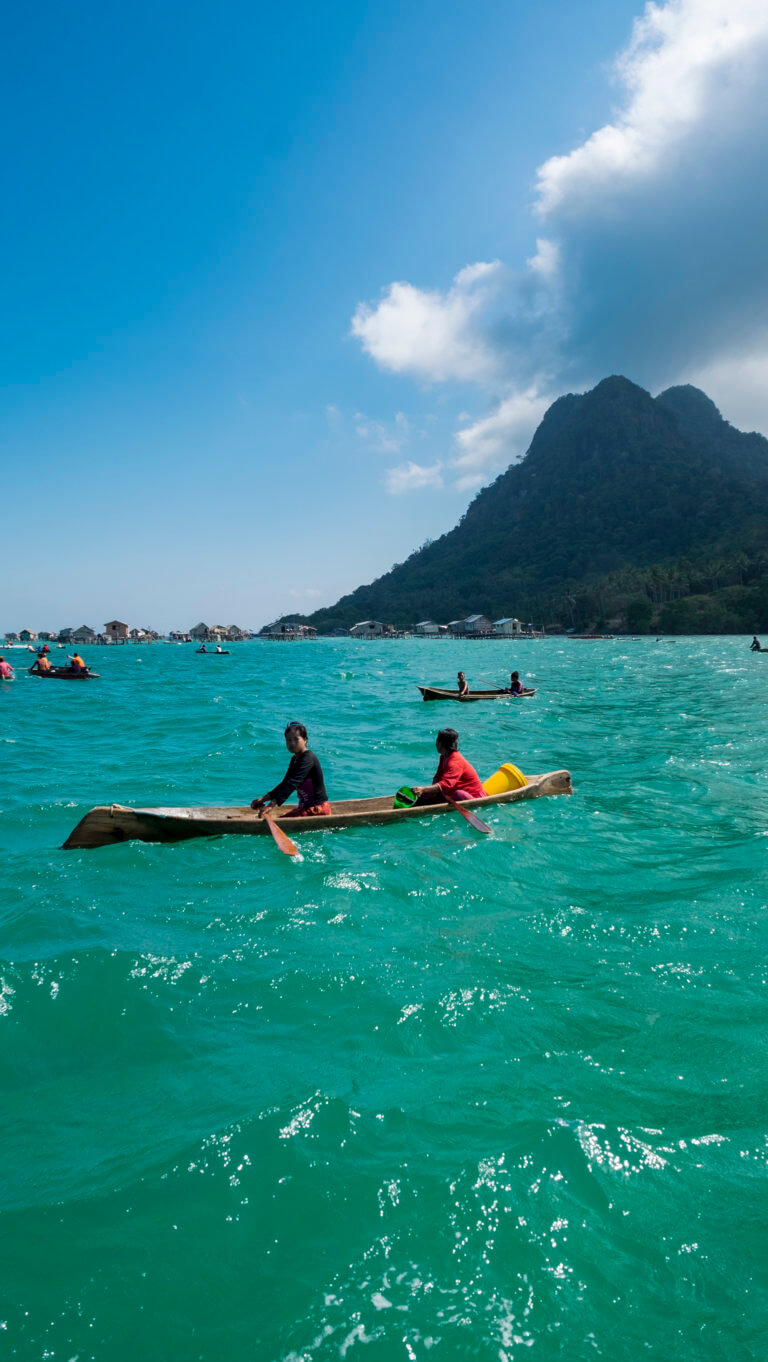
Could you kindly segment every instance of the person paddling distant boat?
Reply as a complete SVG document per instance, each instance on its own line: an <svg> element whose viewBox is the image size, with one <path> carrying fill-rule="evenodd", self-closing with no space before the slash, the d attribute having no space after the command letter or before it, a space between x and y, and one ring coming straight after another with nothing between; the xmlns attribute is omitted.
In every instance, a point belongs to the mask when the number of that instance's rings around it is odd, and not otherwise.
<svg viewBox="0 0 768 1362"><path fill-rule="evenodd" d="M40 651L34 664L29 670L34 673L44 674L51 671L51 664L44 652Z"/></svg>
<svg viewBox="0 0 768 1362"><path fill-rule="evenodd" d="M477 772L458 750L459 736L455 729L446 728L437 733L436 745L440 760L431 786L412 786L419 805L444 802L446 794L455 801L459 801L484 797L485 792Z"/></svg>
<svg viewBox="0 0 768 1362"><path fill-rule="evenodd" d="M14 673L13 669L3 656L0 656L0 680L10 680L14 679Z"/></svg>
<svg viewBox="0 0 768 1362"><path fill-rule="evenodd" d="M272 808L280 806L295 790L298 796L298 806L283 814L283 818L327 816L332 812L325 787L321 765L317 757L307 746L307 729L302 723L292 722L285 728L285 743L289 751L293 754L284 778L272 791L252 801L251 808L257 811L262 819Z"/></svg>
<svg viewBox="0 0 768 1362"><path fill-rule="evenodd" d="M763 651L762 645L755 635L753 638L750 648L751 651Z"/></svg>
<svg viewBox="0 0 768 1362"><path fill-rule="evenodd" d="M509 693L515 695L522 695L525 689L520 680L518 671L511 672Z"/></svg>

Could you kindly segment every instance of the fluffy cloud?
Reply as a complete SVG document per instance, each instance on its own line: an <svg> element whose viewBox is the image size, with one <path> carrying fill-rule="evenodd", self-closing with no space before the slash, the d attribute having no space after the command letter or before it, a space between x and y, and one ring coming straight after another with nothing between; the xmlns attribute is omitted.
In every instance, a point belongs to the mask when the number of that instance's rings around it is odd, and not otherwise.
<svg viewBox="0 0 768 1362"><path fill-rule="evenodd" d="M618 98L614 117L568 154L550 157L538 170L535 214L544 230L524 267L517 270L495 263L467 266L445 292L421 290L408 283L392 284L376 306L360 305L352 322L353 332L379 366L426 381L474 381L494 402L493 411L457 433L453 471L461 487L473 486L523 452L530 433L551 396L590 385L608 373L621 372L654 390L677 381L698 381L733 420L768 431L768 252L768 5L765 0L672 0L647 5L614 69Z"/></svg>
<svg viewBox="0 0 768 1362"><path fill-rule="evenodd" d="M691 138L700 143L705 125L721 126L724 115L733 130L752 110L744 88L764 81L764 47L768 38L768 10L764 0L672 0L664 6L650 2L634 26L631 42L615 63L617 77L624 87L625 104L614 119L568 155L551 157L538 171L538 210L545 219L556 213L569 216L610 214L629 187L651 185L665 169L677 173L680 168L679 151Z"/></svg>
<svg viewBox="0 0 768 1362"><path fill-rule="evenodd" d="M446 292L421 290L408 283L392 283L376 306L360 303L352 319L352 332L361 342L366 352L383 368L400 373L408 373L427 381L465 380L481 382L492 377L497 368L497 356L474 324L474 318L489 304L502 272L499 262L479 262L461 269Z"/></svg>
<svg viewBox="0 0 768 1362"><path fill-rule="evenodd" d="M443 487L442 466L440 461L431 466L425 466L409 461L404 464L387 470L386 479L386 486L389 493L395 495L400 495L404 493L429 488L435 489Z"/></svg>
<svg viewBox="0 0 768 1362"><path fill-rule="evenodd" d="M458 475L457 486L463 490L475 488L485 481L487 470L518 460L525 454L531 438L551 399L533 388L524 392L512 394L499 403L490 414L457 433L456 442L459 451L454 463Z"/></svg>

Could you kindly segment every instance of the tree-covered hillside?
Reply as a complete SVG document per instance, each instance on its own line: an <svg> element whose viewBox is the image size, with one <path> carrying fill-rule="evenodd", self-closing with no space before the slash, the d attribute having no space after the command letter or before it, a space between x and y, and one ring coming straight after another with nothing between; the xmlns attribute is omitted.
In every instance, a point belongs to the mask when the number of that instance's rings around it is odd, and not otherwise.
<svg viewBox="0 0 768 1362"><path fill-rule="evenodd" d="M442 621L474 611L577 626L622 616L630 627L707 628L768 628L768 566L762 551L768 548L768 439L734 430L706 395L691 387L671 388L657 399L625 378L612 376L586 394L560 397L545 414L523 462L512 466L478 494L456 527L380 578L307 618L322 631L372 617L406 628L424 617ZM686 598L715 596L730 591L712 610Z"/></svg>

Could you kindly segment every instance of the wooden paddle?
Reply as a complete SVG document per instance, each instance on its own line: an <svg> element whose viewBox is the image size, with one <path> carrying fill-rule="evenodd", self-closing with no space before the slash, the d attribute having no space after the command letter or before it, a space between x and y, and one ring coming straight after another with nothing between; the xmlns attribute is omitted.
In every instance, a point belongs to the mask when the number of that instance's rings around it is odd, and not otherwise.
<svg viewBox="0 0 768 1362"><path fill-rule="evenodd" d="M291 856L296 856L300 854L295 844L277 825L270 817L264 814L264 819L267 823L271 833L279 849L285 854Z"/></svg>
<svg viewBox="0 0 768 1362"><path fill-rule="evenodd" d="M464 808L461 803L456 802L443 792L443 798L453 809L457 811L478 831L485 834L491 833L491 828L485 823L471 810Z"/></svg>

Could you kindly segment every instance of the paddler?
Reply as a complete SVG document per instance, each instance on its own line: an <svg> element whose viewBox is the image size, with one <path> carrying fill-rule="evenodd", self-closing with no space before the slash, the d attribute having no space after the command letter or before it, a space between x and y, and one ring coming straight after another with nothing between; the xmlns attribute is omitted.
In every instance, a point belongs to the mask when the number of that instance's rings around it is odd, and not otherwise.
<svg viewBox="0 0 768 1362"><path fill-rule="evenodd" d="M470 688L465 675L464 671L459 671L457 680L458 682L458 690L459 698L469 693Z"/></svg>
<svg viewBox="0 0 768 1362"><path fill-rule="evenodd" d="M41 651L40 651L35 662L30 670L41 674L46 673L51 671L51 665L47 656Z"/></svg>
<svg viewBox="0 0 768 1362"><path fill-rule="evenodd" d="M755 635L750 646L752 651L762 651L762 646L760 642Z"/></svg>
<svg viewBox="0 0 768 1362"><path fill-rule="evenodd" d="M509 693L513 695L519 695L523 693L524 688L520 680L518 671L512 671L510 679L511 685L510 683Z"/></svg>
<svg viewBox="0 0 768 1362"><path fill-rule="evenodd" d="M285 730L285 744L292 756L283 780L268 793L252 801L251 808L258 810L260 817L264 817L269 810L283 804L295 790L298 796L298 805L284 814L282 818L328 816L332 812L325 787L321 765L317 757L307 746L307 729L302 723L290 722Z"/></svg>
<svg viewBox="0 0 768 1362"><path fill-rule="evenodd" d="M3 656L0 656L0 680L9 680L14 679L14 673L13 669Z"/></svg>
<svg viewBox="0 0 768 1362"><path fill-rule="evenodd" d="M414 791L418 797L417 801L419 805L444 802L445 794L458 801L484 797L485 792L477 772L458 750L459 734L453 729L442 729L437 735L436 746L440 759L432 784L428 786L413 786Z"/></svg>
<svg viewBox="0 0 768 1362"><path fill-rule="evenodd" d="M79 673L83 673L87 671L87 668L85 663L81 656L76 652L70 659L70 663L71 669Z"/></svg>

